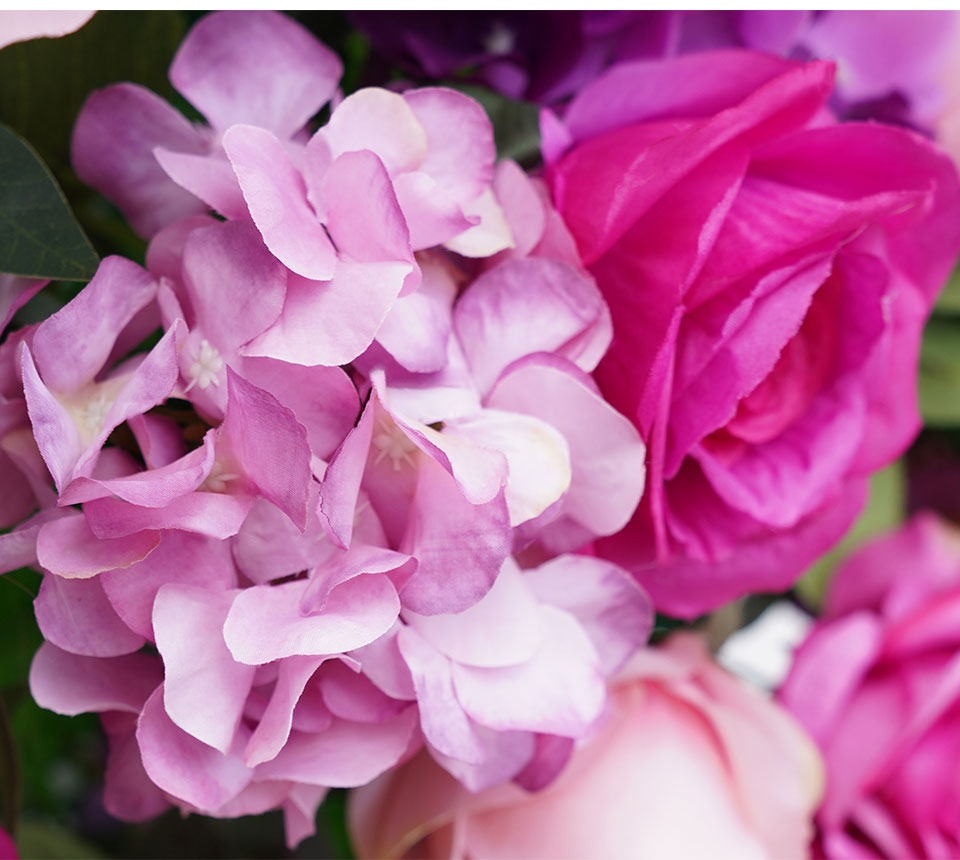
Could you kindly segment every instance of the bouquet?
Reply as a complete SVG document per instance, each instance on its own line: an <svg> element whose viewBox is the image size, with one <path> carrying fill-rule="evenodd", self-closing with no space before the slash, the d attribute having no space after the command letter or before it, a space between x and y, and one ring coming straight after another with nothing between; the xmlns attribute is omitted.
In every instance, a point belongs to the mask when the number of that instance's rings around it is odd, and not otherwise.
<svg viewBox="0 0 960 860"><path fill-rule="evenodd" d="M949 427L952 379L917 369L955 349L947 283L960 253L960 182L954 160L949 61L960 53L955 13L778 12L364 13L342 16L219 10L211 13L0 13L0 77L45 55L65 68L114 36L169 32L163 64L82 86L64 133L30 144L31 113L0 96L0 570L12 632L8 707L86 718L94 771L60 807L67 837L136 856L137 822L267 817L265 854L382 857L960 857L960 703L956 496L927 475L950 467L914 441L925 422ZM0 856L35 856L42 764L23 743L16 712L0 719L9 750ZM896 532L853 550L865 535L903 521L903 457L909 450L911 510L927 507ZM789 643L745 645L786 612L796 628ZM782 665L766 675L753 662L771 653ZM180 840L170 853L210 851ZM21 827L18 779L29 791Z"/></svg>

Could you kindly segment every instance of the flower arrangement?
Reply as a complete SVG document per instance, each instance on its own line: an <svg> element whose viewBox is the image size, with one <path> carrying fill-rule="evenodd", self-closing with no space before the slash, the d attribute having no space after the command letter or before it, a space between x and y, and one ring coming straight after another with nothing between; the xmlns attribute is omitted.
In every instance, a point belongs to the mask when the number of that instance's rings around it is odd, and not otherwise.
<svg viewBox="0 0 960 860"><path fill-rule="evenodd" d="M916 455L932 383L917 368L947 316L924 328L960 255L960 179L951 151L949 60L960 47L954 12L359 13L337 21L346 35L331 47L316 22L266 10L195 14L162 79L107 80L85 89L52 174L13 120L0 136L0 580L32 593L27 703L64 716L99 715L98 809L123 822L146 822L173 810L194 821L280 813L287 851L338 832L359 856L602 857L960 857L956 778L958 633L954 526L928 512L844 560L825 595L818 584L844 534L870 532L883 471ZM766 593L818 616L774 699L733 676L714 652ZM0 59L102 38L95 29L174 19L0 12ZM1 824L31 856L10 789ZM19 850L0 828L0 858ZM692 799L705 823L686 825Z"/></svg>

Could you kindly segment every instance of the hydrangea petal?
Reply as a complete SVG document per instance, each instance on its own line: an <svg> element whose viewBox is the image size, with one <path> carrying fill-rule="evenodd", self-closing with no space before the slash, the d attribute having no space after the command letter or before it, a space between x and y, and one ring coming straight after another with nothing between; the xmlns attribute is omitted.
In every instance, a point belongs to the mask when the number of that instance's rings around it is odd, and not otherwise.
<svg viewBox="0 0 960 860"><path fill-rule="evenodd" d="M334 273L336 254L328 236L306 198L306 190L302 177L294 167L282 143L268 131L248 125L235 125L224 134L223 145L232 164L252 218L270 251L288 268L304 277L316 280L329 280Z"/></svg>
<svg viewBox="0 0 960 860"><path fill-rule="evenodd" d="M153 150L158 144L173 151L204 155L209 146L204 134L161 98L136 84L122 83L93 92L84 104L74 127L71 143L71 162L79 178L103 194L124 212L136 232L148 239L164 227L185 217L205 212L205 203L175 184L166 174L154 157Z"/></svg>
<svg viewBox="0 0 960 860"><path fill-rule="evenodd" d="M236 660L253 665L259 665L294 655L324 655L345 652L369 643L390 629L400 609L394 586L384 574L357 576L333 589L321 613L306 616L301 613L301 601L310 582L304 580L273 586L257 586L244 590L236 599L224 625L224 636L228 647Z"/></svg>
<svg viewBox="0 0 960 860"><path fill-rule="evenodd" d="M248 123L266 128L281 137L292 137L333 95L342 72L342 65L336 54L321 43L307 30L289 18L275 11L248 11L211 12L193 26L177 52L170 69L170 82L220 131L238 123Z"/></svg>
<svg viewBox="0 0 960 860"><path fill-rule="evenodd" d="M171 583L158 589L153 609L153 626L157 648L163 658L165 671L163 700L166 713L175 724L194 737L225 754L231 747L254 676L254 667L235 662L226 646L222 634L223 625L237 592Z"/></svg>
<svg viewBox="0 0 960 860"><path fill-rule="evenodd" d="M162 666L155 657L140 653L108 658L99 658L72 654L49 643L43 643L34 656L30 671L30 693L40 706L61 714L72 716L87 712L120 711L136 715L162 680Z"/></svg>
<svg viewBox="0 0 960 860"><path fill-rule="evenodd" d="M133 653L145 644L145 639L127 627L113 608L106 596L99 578L81 580L64 578L47 574L44 579L34 605L38 625L46 640L59 647L72 653L95 657L113 657Z"/></svg>

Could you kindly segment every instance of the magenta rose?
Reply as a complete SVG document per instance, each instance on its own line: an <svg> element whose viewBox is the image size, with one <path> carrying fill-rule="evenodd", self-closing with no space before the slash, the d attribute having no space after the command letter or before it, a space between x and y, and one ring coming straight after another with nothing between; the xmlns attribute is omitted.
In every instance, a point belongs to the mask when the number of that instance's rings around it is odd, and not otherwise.
<svg viewBox="0 0 960 860"><path fill-rule="evenodd" d="M794 665L779 695L783 703L800 719L822 750L827 768L826 793L817 817L819 856L830 858L943 858L960 856L960 544L960 532L930 514L920 514L899 532L870 544L848 560L832 580L822 620L796 654Z"/></svg>
<svg viewBox="0 0 960 860"><path fill-rule="evenodd" d="M649 446L648 490L630 526L598 546L599 552L632 569L664 612L692 617L747 592L781 590L844 532L862 506L867 476L902 454L919 429L915 384L921 328L960 248L960 184L951 161L923 138L902 129L867 123L835 123L824 105L832 90L834 68L826 62L798 63L743 51L725 51L616 66L577 95L560 121L544 116L544 148L553 198L612 309L614 342L595 375L607 399L636 422Z"/></svg>

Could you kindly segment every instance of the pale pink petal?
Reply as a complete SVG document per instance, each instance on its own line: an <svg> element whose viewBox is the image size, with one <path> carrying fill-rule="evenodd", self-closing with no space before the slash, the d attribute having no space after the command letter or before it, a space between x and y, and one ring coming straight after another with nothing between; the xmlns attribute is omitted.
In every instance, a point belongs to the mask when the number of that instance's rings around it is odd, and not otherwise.
<svg viewBox="0 0 960 860"><path fill-rule="evenodd" d="M254 483L259 494L285 512L299 529L305 529L307 513L306 509L311 478L310 453L305 430L289 409L283 406L270 394L246 381L227 367L228 405L218 444L225 447L241 468L245 476Z"/></svg>
<svg viewBox="0 0 960 860"><path fill-rule="evenodd" d="M404 620L423 638L448 658L458 663L481 667L494 667L515 665L532 659L544 643L544 629L537 600L526 584L526 574L522 574L513 559L507 559L491 589L474 605L458 613L421 615L405 610L403 614Z"/></svg>
<svg viewBox="0 0 960 860"><path fill-rule="evenodd" d="M214 446L215 431L209 429L204 437L204 444L176 461L160 468L142 471L112 479L78 477L71 481L60 495L60 505L73 505L112 495L135 505L155 508L164 506L176 499L197 489L209 475L215 457ZM105 454L113 449L105 449Z"/></svg>
<svg viewBox="0 0 960 860"><path fill-rule="evenodd" d="M122 386L100 423L100 430L79 458L75 467L77 472L88 475L93 469L100 450L112 431L129 418L142 414L162 402L171 394L178 377L177 356L177 347L184 334L184 324L179 319L145 357L136 359L136 367L122 382Z"/></svg>
<svg viewBox="0 0 960 860"><path fill-rule="evenodd" d="M194 105L216 129L223 130L237 123L248 123L264 127L283 137L292 137L332 96L342 73L342 65L338 57L303 27L288 17L272 11L220 11L206 15L193 26L177 52L170 69L170 79L176 89Z"/></svg>
<svg viewBox="0 0 960 860"><path fill-rule="evenodd" d="M271 252L287 267L304 277L316 280L328 280L333 276L336 259L335 251L326 232L306 198L306 189L302 177L293 165L283 145L269 131L245 125L235 125L224 134L223 145L235 171L251 216Z"/></svg>
<svg viewBox="0 0 960 860"><path fill-rule="evenodd" d="M408 103L407 97L381 88L363 88L344 99L333 112L329 121L319 133L328 145L334 158L348 152L369 151L377 155L391 176L418 169L427 155L427 133Z"/></svg>
<svg viewBox="0 0 960 860"><path fill-rule="evenodd" d="M160 545L145 559L126 568L108 571L99 577L110 603L129 628L151 641L155 640L153 622L154 601L159 589L167 583L200 586L218 591L224 591L237 587L237 577L231 557L230 546L225 542L175 530L167 530L162 533Z"/></svg>
<svg viewBox="0 0 960 860"><path fill-rule="evenodd" d="M335 553L320 563L310 574L309 585L302 597L301 610L305 613L316 613L323 610L334 589L347 581L366 574L390 574L391 581L403 583L416 567L416 560L405 554L379 547L366 546L357 542L345 553Z"/></svg>
<svg viewBox="0 0 960 860"><path fill-rule="evenodd" d="M332 458L321 484L318 512L325 529L336 544L343 549L348 549L352 539L357 501L369 452L374 424L375 403L369 402L356 426L349 432Z"/></svg>
<svg viewBox="0 0 960 860"><path fill-rule="evenodd" d="M397 763L408 749L417 726L416 708L410 707L391 720L378 724L366 724L335 720L329 729L319 734L294 733L276 758L257 767L257 777L288 779L309 784L336 787L352 787L366 783Z"/></svg>
<svg viewBox="0 0 960 860"><path fill-rule="evenodd" d="M604 300L592 280L567 264L545 259L533 258L508 261L485 273L475 280L454 307L454 325L477 384L482 393L489 391L503 370L515 360L536 352L555 352L569 359L587 371L591 371L611 338ZM603 345L599 352L594 347L595 341Z"/></svg>
<svg viewBox="0 0 960 860"><path fill-rule="evenodd" d="M318 490L316 483L312 482L306 530L302 533L278 507L262 499L256 500L240 531L232 543L232 551L238 567L245 577L255 584L266 584L273 580L312 569L338 551L327 539L315 513Z"/></svg>
<svg viewBox="0 0 960 860"><path fill-rule="evenodd" d="M334 717L361 723L379 723L394 717L410 703L408 701L395 699L386 695L363 674L339 659L325 665L320 678L321 693L323 701Z"/></svg>
<svg viewBox="0 0 960 860"><path fill-rule="evenodd" d="M18 42L41 38L54 38L69 34L81 28L95 13L94 11L74 10L44 10L22 11L6 10L0 13L0 48Z"/></svg>
<svg viewBox="0 0 960 860"><path fill-rule="evenodd" d="M244 750L244 759L248 766L252 767L275 758L289 737L293 720L294 711L306 685L327 657L298 657L294 656L283 660L279 663L277 681L266 709Z"/></svg>
<svg viewBox="0 0 960 860"><path fill-rule="evenodd" d="M99 578L84 580L71 580L48 574L44 578L34 605L38 626L47 641L69 652L94 657L113 657L134 653L145 644L146 639L127 627L109 602Z"/></svg>
<svg viewBox="0 0 960 860"><path fill-rule="evenodd" d="M492 188L487 188L481 195L463 207L464 214L468 217L480 219L477 223L467 230L444 243L444 247L464 256L474 258L488 257L507 249L512 248L515 244L511 230Z"/></svg>
<svg viewBox="0 0 960 860"><path fill-rule="evenodd" d="M308 280L293 276L289 279L284 307L278 322L245 348L243 354L249 356L265 356L308 366L319 365L333 366L349 363L370 345L412 268L408 262L355 262L339 261L332 279L325 282Z"/></svg>
<svg viewBox="0 0 960 860"><path fill-rule="evenodd" d="M40 706L61 714L72 716L91 711L121 711L137 715L144 703L162 680L162 666L156 657L140 653L108 658L81 656L64 651L46 642L38 650L30 667L30 693Z"/></svg>
<svg viewBox="0 0 960 860"><path fill-rule="evenodd" d="M563 497L570 487L572 474L569 448L563 435L550 424L531 416L489 408L473 416L448 423L444 428L443 438L458 437L472 441L478 448L497 451L505 456L508 471L504 494L512 526L517 526L538 516Z"/></svg>
<svg viewBox="0 0 960 860"><path fill-rule="evenodd" d="M71 162L79 178L100 192L120 208L140 235L149 238L168 225L188 216L204 212L207 207L203 202L174 183L159 165L153 155L154 148L161 145L173 151L203 155L210 150L206 135L157 95L135 84L121 83L91 93L83 107L74 126L71 144Z"/></svg>
<svg viewBox="0 0 960 860"><path fill-rule="evenodd" d="M112 539L98 539L92 531L85 517L79 514L50 522L41 527L37 539L37 555L39 563L43 568L63 577L80 579L94 576L105 571L128 566L145 558L160 544L160 534L156 531L145 531Z"/></svg>
<svg viewBox="0 0 960 860"><path fill-rule="evenodd" d="M2 333L13 317L14 313L25 304L43 287L50 282L5 274L0 274L0 335Z"/></svg>
<svg viewBox="0 0 960 860"><path fill-rule="evenodd" d="M376 340L404 369L417 373L426 373L441 370L447 362L447 344L452 326L451 309L458 288L452 269L440 258L430 255L421 255L419 262L422 280L418 289L411 294L402 296L395 302L377 333Z"/></svg>
<svg viewBox="0 0 960 860"><path fill-rule="evenodd" d="M303 580L272 586L257 586L244 590L236 599L224 625L224 638L234 658L241 662L258 665L294 655L324 655L345 652L369 643L390 629L399 611L399 601L392 583L384 574L362 575L343 583L332 591L321 613L305 616L300 612L301 600L310 582Z"/></svg>
<svg viewBox="0 0 960 860"><path fill-rule="evenodd" d="M398 643L398 635L403 626L398 621L391 630L367 645L353 651L351 655L359 661L362 672L391 698L412 700L417 698L410 672L399 650Z"/></svg>
<svg viewBox="0 0 960 860"><path fill-rule="evenodd" d="M101 716L109 747L104 781L103 800L104 807L111 815L124 821L142 821L155 817L170 807L171 803L163 793L149 778L144 770L136 737L137 715L110 710Z"/></svg>
<svg viewBox="0 0 960 860"><path fill-rule="evenodd" d="M91 282L70 302L39 325L35 331L31 347L38 368L47 386L58 393L75 391L91 381L102 369L117 337L130 320L156 296L156 280L145 270L125 258L113 256L104 258Z"/></svg>
<svg viewBox="0 0 960 860"><path fill-rule="evenodd" d="M530 732L493 730L474 722L473 727L483 747L484 758L480 763L474 764L446 755L431 747L430 754L445 770L454 775L460 784L472 792L479 792L500 785L518 775L528 764L535 753L536 735Z"/></svg>
<svg viewBox="0 0 960 860"><path fill-rule="evenodd" d="M248 217L248 210L234 172L228 160L216 155L201 155L173 151L159 145L153 151L154 158L169 178L182 188L205 203L211 209L228 219L244 219Z"/></svg>
<svg viewBox="0 0 960 860"><path fill-rule="evenodd" d="M572 475L562 508L563 512L597 535L613 534L623 528L633 515L644 490L646 447L632 423L574 375L559 367L530 364L506 374L496 385L486 401L490 407L535 416L560 432L568 445Z"/></svg>
<svg viewBox="0 0 960 860"><path fill-rule="evenodd" d="M255 668L234 661L224 642L222 628L237 592L216 590L177 583L164 585L157 592L153 610L153 625L157 648L164 662L164 707L171 720L189 734L225 754L231 747L254 676Z"/></svg>
<svg viewBox="0 0 960 860"><path fill-rule="evenodd" d="M317 810L327 794L328 789L324 787L295 784L290 791L283 807L286 841L288 849L293 851L299 843L316 832Z"/></svg>
<svg viewBox="0 0 960 860"><path fill-rule="evenodd" d="M133 433L148 469L156 469L169 465L187 453L182 433L182 428L171 419L156 415L147 414L128 418L128 425Z"/></svg>
<svg viewBox="0 0 960 860"><path fill-rule="evenodd" d="M514 252L520 256L528 256L542 239L546 225L545 205L532 181L517 163L509 159L503 159L496 166L493 181L493 189L505 217L515 244Z"/></svg>
<svg viewBox="0 0 960 860"><path fill-rule="evenodd" d="M403 589L401 595L404 606L419 613L430 614L461 611L476 603L489 590L512 547L512 536L506 504L502 493L486 504L474 505L464 499L456 482L437 464L426 460L420 468L409 524L401 546L420 562L416 572Z"/></svg>
<svg viewBox="0 0 960 860"><path fill-rule="evenodd" d="M291 410L299 423L306 427L311 453L315 456L328 460L356 422L360 409L360 403L356 388L344 371L338 367L306 367L263 357L248 357L240 359L237 370L245 379L274 396L284 406Z"/></svg>
<svg viewBox="0 0 960 860"><path fill-rule="evenodd" d="M164 791L202 811L213 811L235 797L250 783L253 773L236 754L225 755L198 740L177 727L170 719L163 707L163 690L161 685L144 705L137 728L137 738L145 770L153 782Z"/></svg>
<svg viewBox="0 0 960 860"><path fill-rule="evenodd" d="M224 493L198 491L181 497L162 508L143 508L115 498L98 499L85 504L84 511L91 530L101 539L130 537L144 530L179 529L224 540L238 532L254 501L254 497L247 495L237 496Z"/></svg>
<svg viewBox="0 0 960 860"><path fill-rule="evenodd" d="M264 246L254 226L247 221L222 223L193 230L185 242L182 253L183 282L195 315L195 326L222 352L230 354L274 323L282 308L286 285L286 271Z"/></svg>
<svg viewBox="0 0 960 860"><path fill-rule="evenodd" d="M551 604L573 615L592 642L599 656L602 672L611 677L635 651L646 643L654 623L653 606L648 596L628 572L605 560L579 555L562 555L534 569L523 571L524 583L541 602Z"/></svg>
<svg viewBox="0 0 960 860"><path fill-rule="evenodd" d="M452 195L458 202L467 203L482 194L493 178L495 155L492 124L486 112L476 100L449 88L428 87L405 92L403 97L426 132L428 147L426 157L419 166L419 170L438 181L446 192Z"/></svg>
<svg viewBox="0 0 960 860"><path fill-rule="evenodd" d="M24 392L34 436L45 463L58 488L65 487L71 478L82 449L76 424L68 413L41 380L29 349L24 344L21 350L20 361Z"/></svg>
<svg viewBox="0 0 960 860"><path fill-rule="evenodd" d="M465 711L479 723L497 730L525 730L575 737L583 735L600 714L605 701L606 691L597 653L583 630L570 614L544 605L540 610L545 633L542 647L533 659L517 666L498 668L479 668L453 664L453 678L457 696Z"/></svg>
<svg viewBox="0 0 960 860"><path fill-rule="evenodd" d="M479 764L485 759L485 750L472 722L461 706L454 691L451 662L413 629L402 628L397 637L399 649L412 675L420 717L420 726L428 743L439 752L470 764Z"/></svg>
<svg viewBox="0 0 960 860"><path fill-rule="evenodd" d="M411 248L408 228L397 201L392 182L382 162L373 152L346 152L334 160L325 175L323 188L327 212L326 227L341 259L356 262L406 262L412 268L403 285L403 293L408 294L418 287L420 276ZM363 187L365 192L358 200L356 187Z"/></svg>
<svg viewBox="0 0 960 860"><path fill-rule="evenodd" d="M397 175L393 182L399 204L410 231L411 246L416 251L424 250L441 244L471 228L479 220L468 218L463 212L460 205L442 186L435 178L418 171Z"/></svg>

